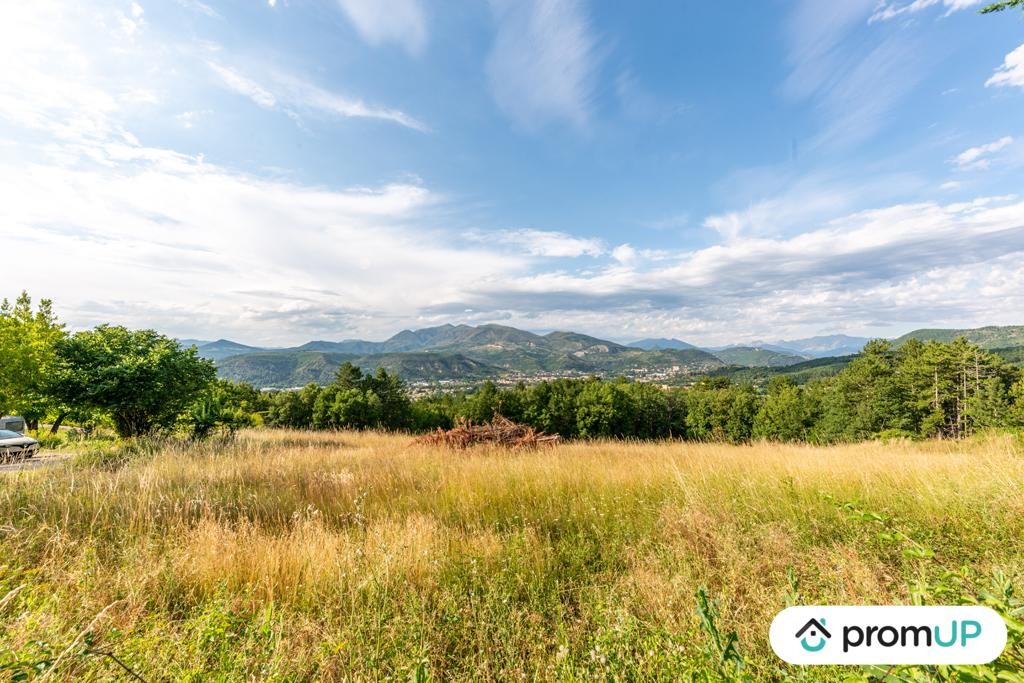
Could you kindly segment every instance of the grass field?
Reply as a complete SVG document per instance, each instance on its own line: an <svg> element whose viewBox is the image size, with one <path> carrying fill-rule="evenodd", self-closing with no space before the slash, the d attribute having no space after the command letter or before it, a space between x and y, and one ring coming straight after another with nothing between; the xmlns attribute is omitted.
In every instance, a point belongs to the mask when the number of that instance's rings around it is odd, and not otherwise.
<svg viewBox="0 0 1024 683"><path fill-rule="evenodd" d="M766 632L773 615L790 603L861 604L987 600L1007 613L1020 607L1007 592L1024 588L1024 451L1010 436L964 443L875 443L825 448L812 446L589 443L521 453L487 450L453 452L412 445L409 437L374 433L243 432L234 441L137 447L124 454L88 453L72 466L0 476L0 679L129 680L111 654L147 680L722 680L843 680L852 670L788 668L772 655ZM998 664L1010 671L1024 667L1019 637ZM891 672L892 677L942 677L942 672Z"/></svg>

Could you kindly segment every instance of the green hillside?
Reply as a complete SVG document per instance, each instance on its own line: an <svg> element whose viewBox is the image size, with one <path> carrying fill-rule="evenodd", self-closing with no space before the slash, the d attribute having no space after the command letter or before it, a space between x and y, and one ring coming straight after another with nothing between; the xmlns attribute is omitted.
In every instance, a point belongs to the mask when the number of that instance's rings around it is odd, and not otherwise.
<svg viewBox="0 0 1024 683"><path fill-rule="evenodd" d="M922 341L932 341L949 342L961 336L983 348L992 349L1024 346L1024 326L987 326L973 329L919 329L906 334L894 340L895 345L899 345L912 338Z"/></svg>
<svg viewBox="0 0 1024 683"><path fill-rule="evenodd" d="M676 372L689 375L707 373L723 366L722 361L712 354L699 349L661 349L650 351L635 349L629 349L623 352L601 356L588 356L589 363L602 373L609 376L622 374L627 375L639 373L669 373Z"/></svg>
<svg viewBox="0 0 1024 683"><path fill-rule="evenodd" d="M333 380L338 367L349 361L366 372L372 372L381 367L400 376L407 381L417 381L447 379L482 379L499 375L501 370L460 355L419 352L409 353L377 354L362 356L351 354L309 351L290 351L286 352L263 352L243 354L218 361L218 374L224 378L247 383L263 388L282 388L302 386L309 383L326 384Z"/></svg>
<svg viewBox="0 0 1024 683"><path fill-rule="evenodd" d="M780 367L792 365L803 362L805 358L795 354L755 347L732 347L713 352L714 355L727 365L736 365L748 367Z"/></svg>
<svg viewBox="0 0 1024 683"><path fill-rule="evenodd" d="M708 374L727 377L737 383L751 383L757 385L764 385L772 378L778 376L788 377L798 384L803 384L807 382L832 376L839 372L854 359L856 355L826 357L807 360L787 366L769 367L745 367L732 365L721 368Z"/></svg>
<svg viewBox="0 0 1024 683"><path fill-rule="evenodd" d="M366 355L312 351L271 351L241 354L218 361L218 373L223 378L249 383L262 388L296 387L310 383L325 384L332 380L337 369L343 362L350 362L368 373L382 367L408 381L479 380L511 374L542 375L549 373L593 374L608 377L620 375L690 375L708 372L722 367L722 362L711 354L697 349L675 349L652 351L624 348L605 351L596 350L592 344L569 353L542 348L498 349L485 346L466 349L466 353L430 352L383 353Z"/></svg>
<svg viewBox="0 0 1024 683"><path fill-rule="evenodd" d="M1014 346L1016 347L996 348L990 350L995 354L1001 357L1008 362L1019 367L1024 367L1024 346Z"/></svg>

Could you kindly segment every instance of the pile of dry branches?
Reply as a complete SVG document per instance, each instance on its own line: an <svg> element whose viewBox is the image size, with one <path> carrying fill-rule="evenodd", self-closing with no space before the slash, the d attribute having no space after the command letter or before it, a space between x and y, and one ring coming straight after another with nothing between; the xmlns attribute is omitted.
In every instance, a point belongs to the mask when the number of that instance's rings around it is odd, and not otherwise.
<svg viewBox="0 0 1024 683"><path fill-rule="evenodd" d="M559 435L547 435L529 426L518 424L497 414L491 422L477 425L468 420L460 418L452 429L448 430L441 429L418 438L415 443L431 445L440 445L452 448L464 448L477 444L492 444L510 448L534 448L541 445L549 445L557 443L560 439Z"/></svg>

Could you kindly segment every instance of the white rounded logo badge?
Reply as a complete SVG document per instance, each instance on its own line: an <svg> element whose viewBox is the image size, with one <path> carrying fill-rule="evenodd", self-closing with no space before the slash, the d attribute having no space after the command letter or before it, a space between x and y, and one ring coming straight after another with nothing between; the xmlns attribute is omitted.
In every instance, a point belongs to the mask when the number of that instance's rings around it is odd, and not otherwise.
<svg viewBox="0 0 1024 683"><path fill-rule="evenodd" d="M997 658L1006 646L1007 632L1003 619L992 609L980 606L798 606L785 609L776 616L771 625L769 635L773 650L783 661L798 665L870 665L985 664Z"/></svg>

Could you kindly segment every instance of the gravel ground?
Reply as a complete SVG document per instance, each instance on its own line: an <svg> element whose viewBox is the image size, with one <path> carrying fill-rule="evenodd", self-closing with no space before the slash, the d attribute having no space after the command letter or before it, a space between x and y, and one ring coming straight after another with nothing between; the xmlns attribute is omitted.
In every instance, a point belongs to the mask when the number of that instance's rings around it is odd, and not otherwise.
<svg viewBox="0 0 1024 683"><path fill-rule="evenodd" d="M73 455L65 453L45 453L40 453L29 459L11 462L6 462L0 461L0 473L15 472L43 467L48 467L60 465L70 459Z"/></svg>

